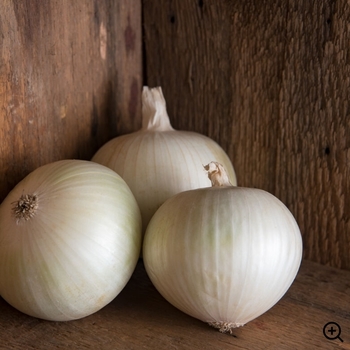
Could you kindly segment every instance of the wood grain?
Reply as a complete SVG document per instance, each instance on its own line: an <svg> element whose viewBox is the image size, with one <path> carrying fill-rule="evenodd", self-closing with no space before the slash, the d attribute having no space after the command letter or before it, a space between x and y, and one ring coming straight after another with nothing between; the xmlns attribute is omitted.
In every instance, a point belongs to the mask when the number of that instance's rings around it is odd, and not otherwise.
<svg viewBox="0 0 350 350"><path fill-rule="evenodd" d="M49 322L27 316L17 311L0 298L0 348L12 350L26 349L31 350L71 349L136 350L142 349L221 350L236 349L279 350L302 349L308 350L321 349L350 349L350 272L319 265L309 261L303 262L298 276L285 296L273 307L263 315L244 326L236 329L233 336L220 333L206 324L182 313L165 301L152 285L146 274L142 261L140 261L129 283L116 299L97 313L79 320L66 322ZM338 340L327 340L323 334L323 328L326 323L332 321L340 324L342 342Z"/></svg>
<svg viewBox="0 0 350 350"><path fill-rule="evenodd" d="M349 105L350 93L350 4L344 0L296 1L268 0L256 1L174 0L166 1L144 0L143 5L146 84L150 86L162 85L169 114L175 128L200 132L216 140L228 153L236 169L239 185L264 189L274 194L284 202L295 216L303 234L305 258L327 265L350 270L350 109Z"/></svg>
<svg viewBox="0 0 350 350"><path fill-rule="evenodd" d="M93 1L83 0L75 1L5 0L1 2L0 21L0 202L18 181L38 166L60 159L69 158L90 159L99 146L118 134L129 132L140 127L140 95L142 84L141 25L141 2L137 0L100 0Z"/></svg>

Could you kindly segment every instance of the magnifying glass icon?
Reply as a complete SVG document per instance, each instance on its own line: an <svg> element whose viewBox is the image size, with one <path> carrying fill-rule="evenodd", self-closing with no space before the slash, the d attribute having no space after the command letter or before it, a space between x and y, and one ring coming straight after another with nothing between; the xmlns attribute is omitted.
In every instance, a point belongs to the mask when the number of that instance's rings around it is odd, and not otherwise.
<svg viewBox="0 0 350 350"><path fill-rule="evenodd" d="M342 343L343 341L340 337L341 333L341 329L340 325L335 322L329 322L323 326L323 333L326 338L330 340L332 340L339 339Z"/></svg>

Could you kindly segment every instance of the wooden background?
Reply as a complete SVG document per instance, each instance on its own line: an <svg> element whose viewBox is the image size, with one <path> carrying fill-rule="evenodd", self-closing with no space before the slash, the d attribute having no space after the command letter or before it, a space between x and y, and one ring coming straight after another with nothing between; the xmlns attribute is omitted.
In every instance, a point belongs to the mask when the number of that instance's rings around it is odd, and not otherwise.
<svg viewBox="0 0 350 350"><path fill-rule="evenodd" d="M136 130L140 127L140 96L142 84L153 86L161 85L167 101L169 115L175 128L200 132L213 138L227 151L236 169L239 185L262 188L274 194L288 206L299 223L304 239L304 258L350 271L350 176L349 172L350 150L349 102L350 74L350 6L346 0L293 1L271 0L161 0L112 0L78 1L2 0L0 21L0 202L13 186L37 166L63 158L89 159L102 143L115 136Z"/></svg>
<svg viewBox="0 0 350 350"><path fill-rule="evenodd" d="M350 103L350 8L348 0L294 1L248 0L244 1L188 0L175 0L165 1L143 0L145 67L145 81L149 86L162 85L170 117L175 128L200 132L210 136L227 151L236 169L239 185L261 188L273 193L285 203L296 217L302 232L306 259L345 269L350 269Z"/></svg>
<svg viewBox="0 0 350 350"><path fill-rule="evenodd" d="M175 128L200 132L213 138L227 151L235 166L240 185L263 188L273 193L285 203L296 217L303 235L306 258L331 267L304 260L294 283L279 303L263 315L235 331L233 336L224 335L174 308L156 290L147 276L141 260L128 284L119 296L99 312L80 320L68 322L48 322L21 314L0 297L0 348L13 349L162 349L327 349L331 347L349 349L350 339L349 306L350 272L333 268L350 269L349 184L350 138L349 114L350 62L350 8L346 1L258 0L1 0L0 21L0 201L26 175L40 165L64 158L90 159L94 152L110 138L136 130L141 126L141 87L161 85L167 101L169 115ZM322 333L325 322L336 321L342 328L342 340L327 340Z"/></svg>
<svg viewBox="0 0 350 350"><path fill-rule="evenodd" d="M82 0L76 1L2 0L0 17L0 200L26 175L37 167L49 162L65 158L90 159L96 150L105 142L118 134L130 132L140 127L142 75L141 28L141 4L139 0L108 0L98 1Z"/></svg>

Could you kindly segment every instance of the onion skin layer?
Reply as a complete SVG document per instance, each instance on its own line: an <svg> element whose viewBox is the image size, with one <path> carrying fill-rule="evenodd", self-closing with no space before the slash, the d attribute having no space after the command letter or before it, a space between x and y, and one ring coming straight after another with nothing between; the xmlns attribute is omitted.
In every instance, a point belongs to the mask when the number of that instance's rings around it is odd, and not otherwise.
<svg viewBox="0 0 350 350"><path fill-rule="evenodd" d="M126 182L132 191L140 207L144 232L153 215L163 202L182 191L210 186L210 182L206 175L202 165L214 158L224 165L233 184L237 183L235 173L231 161L221 147L208 137L193 132L175 131L165 131L157 132L141 131L118 137L110 141L100 148L91 161L107 166L119 174Z"/></svg>
<svg viewBox="0 0 350 350"><path fill-rule="evenodd" d="M144 238L143 249L143 259L147 273L154 285L167 301L185 313L210 324L226 332L232 332L232 328L243 325L261 315L275 305L286 292L294 280L300 266L302 255L302 239L297 223L292 215L282 202L272 195L262 190L231 186L227 187L200 189L180 193L165 202L151 219Z"/></svg>
<svg viewBox="0 0 350 350"><path fill-rule="evenodd" d="M56 321L65 321L85 317L99 310L116 297L129 280L138 260L141 246L141 215L135 199L127 185L121 177L106 167L92 162L76 160L64 160L40 167L23 179L9 194L0 206L0 294L11 305L26 314L39 318ZM36 211L28 220L20 219L11 213L17 200L24 194L35 195L38 201Z"/></svg>
<svg viewBox="0 0 350 350"><path fill-rule="evenodd" d="M213 140L208 137L195 132L174 130L171 125L166 109L166 104L161 87L152 88L144 87L142 94L142 130L114 138L102 146L93 157L92 161L107 166L119 174L126 182L132 191L140 207L144 233L152 216L164 201L180 192L210 186L210 181L204 175L203 165L214 159L225 167L228 177L233 185L237 184L235 171L230 159L223 149Z"/></svg>

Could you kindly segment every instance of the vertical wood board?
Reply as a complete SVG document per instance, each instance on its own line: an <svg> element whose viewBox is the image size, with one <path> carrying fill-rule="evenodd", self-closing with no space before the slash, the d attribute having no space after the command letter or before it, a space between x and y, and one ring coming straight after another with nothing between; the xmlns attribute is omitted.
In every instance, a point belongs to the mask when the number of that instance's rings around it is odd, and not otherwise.
<svg viewBox="0 0 350 350"><path fill-rule="evenodd" d="M350 269L350 170L350 108L349 104L350 90L350 4L346 1L323 0L311 2L299 1L253 1L175 0L165 1L143 0L146 83L151 86L162 85L173 126L177 129L197 131L213 138L227 151L236 169L239 185L264 189L274 194L285 203L295 216L302 232L304 243L304 257L331 266Z"/></svg>
<svg viewBox="0 0 350 350"><path fill-rule="evenodd" d="M0 22L0 200L26 175L38 166L57 160L67 158L90 159L94 152L105 142L116 135L132 131L140 126L142 74L141 31L141 5L139 0L109 0L95 1L81 0L77 1L3 0L1 5Z"/></svg>

